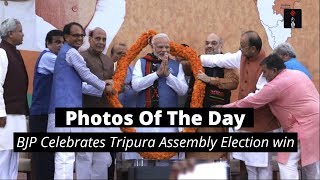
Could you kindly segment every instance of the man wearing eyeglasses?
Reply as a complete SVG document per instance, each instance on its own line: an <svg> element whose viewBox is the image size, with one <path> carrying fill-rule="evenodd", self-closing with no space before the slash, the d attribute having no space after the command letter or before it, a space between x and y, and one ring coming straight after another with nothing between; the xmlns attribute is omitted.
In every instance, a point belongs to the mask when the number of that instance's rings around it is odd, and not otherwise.
<svg viewBox="0 0 320 180"><path fill-rule="evenodd" d="M240 68L240 79L238 99L242 99L251 93L254 93L257 89L261 89L266 82L265 78L261 76L262 70L259 64L266 56L264 51L262 48L262 43L261 39L257 33L253 31L247 31L242 34L240 40L240 50L235 53L231 53L211 55L202 55L200 58L204 67ZM265 152L254 153L252 152L237 152L232 154L234 158L245 162L246 167L245 169L243 163L241 166L241 178L245 178L243 173L246 168L248 175L248 179L272 179L272 172L271 153ZM254 128L241 128L239 132L275 132L279 131L279 124L277 120L271 112L270 108L267 105L254 110Z"/></svg>
<svg viewBox="0 0 320 180"><path fill-rule="evenodd" d="M109 80L104 81L99 79L96 75L92 74L87 66L84 59L77 50L83 44L84 30L80 23L72 22L64 26L63 33L65 42L58 54L55 64L52 83L51 98L49 109L49 113L48 132L74 132L77 130L73 128L55 128L55 108L59 107L62 108L82 107L82 92L89 94L92 93L102 95L104 91L106 95L113 93L113 83ZM55 168L54 179L73 179L73 173L75 157L75 152L55 152ZM82 87L82 82L85 82L89 85L86 87Z"/></svg>
<svg viewBox="0 0 320 180"><path fill-rule="evenodd" d="M55 61L58 53L64 42L63 36L63 32L59 30L52 30L47 33L45 41L46 48L40 55L37 60L35 65L33 87L32 101L30 111L30 121L29 119L30 132L47 132L48 116L48 110L50 102L50 98ZM54 152L32 152L32 159L31 163L33 174L34 179L54 179Z"/></svg>
<svg viewBox="0 0 320 180"><path fill-rule="evenodd" d="M21 44L22 44L24 35L22 29L22 25L18 19L9 18L2 22L0 26L0 35L2 40L0 44L0 179L17 179L19 154L13 151L13 136L14 132L26 132L27 130L26 115L30 114L27 101L28 77L23 58L16 47Z"/></svg>

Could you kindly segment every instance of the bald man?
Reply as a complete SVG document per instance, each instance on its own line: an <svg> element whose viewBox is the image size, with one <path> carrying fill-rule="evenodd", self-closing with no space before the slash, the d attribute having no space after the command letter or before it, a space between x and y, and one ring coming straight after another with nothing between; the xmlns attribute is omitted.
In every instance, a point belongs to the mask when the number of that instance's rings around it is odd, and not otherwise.
<svg viewBox="0 0 320 180"><path fill-rule="evenodd" d="M197 78L205 83L206 83L205 95L203 105L203 107L211 107L215 105L227 104L230 103L231 91L237 88L239 81L239 76L237 70L233 69L229 69L216 67L204 67L205 72L201 72L195 77ZM205 43L205 53L213 55L222 53L223 39L214 33L212 33L207 36ZM187 158L193 158L203 160L227 160L229 155L225 152L187 152L186 155ZM197 132L219 132L221 133L228 132L226 128L222 127L217 128L198 128ZM195 79L193 76L190 81L190 87L194 87L193 86ZM188 108L190 103L191 99L189 97L186 105ZM191 97L192 89L189 93Z"/></svg>
<svg viewBox="0 0 320 180"><path fill-rule="evenodd" d="M100 28L96 28L89 32L89 39L90 47L86 50L80 53L83 57L86 62L87 67L89 68L92 73L96 75L99 79L112 82L113 68L113 61L108 57L102 53L106 45L106 41L107 37L106 32ZM108 179L108 172L107 168L111 165L112 160L109 152L79 152L76 156L76 173L77 179ZM95 92L90 90L86 84L83 84L83 107L88 108L104 108L108 107L108 103L104 97L102 97L102 92L98 94L92 93ZM82 132L109 132L113 129L107 128L82 128Z"/></svg>
<svg viewBox="0 0 320 180"><path fill-rule="evenodd" d="M241 35L240 42L240 50L235 53L231 53L211 55L201 55L200 59L204 67L238 68L240 71L240 78L238 99L242 99L258 90L262 88L266 82L265 78L261 76L262 72L262 69L259 64L266 57L265 52L262 47L262 41L257 32L251 31L246 31ZM242 179L272 179L272 172L271 153L265 152L233 152L233 157L244 162L246 166L240 165ZM254 110L254 128L241 128L238 132L279 132L279 124L267 105ZM243 173L247 168L248 177Z"/></svg>
<svg viewBox="0 0 320 180"><path fill-rule="evenodd" d="M208 35L206 40L205 43L205 54L213 54L211 55L217 54L221 54L222 50L223 43L223 39L214 33L212 33Z"/></svg>

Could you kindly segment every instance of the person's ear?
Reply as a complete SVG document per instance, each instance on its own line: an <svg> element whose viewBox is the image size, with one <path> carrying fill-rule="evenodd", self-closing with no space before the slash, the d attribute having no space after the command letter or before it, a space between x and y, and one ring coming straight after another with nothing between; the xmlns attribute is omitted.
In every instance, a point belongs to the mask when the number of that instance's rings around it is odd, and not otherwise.
<svg viewBox="0 0 320 180"><path fill-rule="evenodd" d="M153 47L151 40L153 38L149 37L151 38L148 38L148 43L151 47L152 49Z"/></svg>
<svg viewBox="0 0 320 180"><path fill-rule="evenodd" d="M278 73L278 69L277 68L273 68L272 71L274 74Z"/></svg>
<svg viewBox="0 0 320 180"><path fill-rule="evenodd" d="M13 31L9 31L7 35L8 35L9 38L11 38L13 34Z"/></svg>
<svg viewBox="0 0 320 180"><path fill-rule="evenodd" d="M253 52L257 52L257 48L254 46L250 46L250 47Z"/></svg>

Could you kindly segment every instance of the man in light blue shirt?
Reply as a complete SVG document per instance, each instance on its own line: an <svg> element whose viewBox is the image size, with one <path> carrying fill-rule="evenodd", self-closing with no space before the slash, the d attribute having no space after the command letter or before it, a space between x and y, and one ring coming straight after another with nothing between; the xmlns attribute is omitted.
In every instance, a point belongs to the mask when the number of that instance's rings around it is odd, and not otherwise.
<svg viewBox="0 0 320 180"><path fill-rule="evenodd" d="M289 43L285 42L280 44L274 49L273 53L278 55L283 60L286 67L288 69L298 70L304 73L312 80L311 75L310 73L305 66L296 59L296 54L294 49Z"/></svg>
<svg viewBox="0 0 320 180"><path fill-rule="evenodd" d="M58 53L64 42L63 36L63 32L59 30L52 30L47 33L45 41L46 45L46 49L41 53L35 65L33 87L32 104L30 110L30 117L29 124L31 132L47 132L48 116L48 111L50 100L52 81L53 74L55 62ZM32 164L31 164L35 180L36 179L53 179L54 173L54 152L33 152L32 155Z"/></svg>

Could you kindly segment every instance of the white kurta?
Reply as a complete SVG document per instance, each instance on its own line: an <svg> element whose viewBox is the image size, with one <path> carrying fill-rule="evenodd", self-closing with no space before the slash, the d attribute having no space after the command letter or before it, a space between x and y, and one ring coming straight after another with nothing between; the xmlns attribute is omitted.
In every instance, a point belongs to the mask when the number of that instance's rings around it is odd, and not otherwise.
<svg viewBox="0 0 320 180"><path fill-rule="evenodd" d="M9 150L13 149L13 143L14 139L13 138L14 132L25 132L27 131L27 127L26 116L24 115L18 115L8 114L7 117L7 122L5 127L4 128L0 128L0 150Z"/></svg>
<svg viewBox="0 0 320 180"><path fill-rule="evenodd" d="M6 125L4 128L0 128L0 150L8 150L13 149L13 133L16 132L27 132L26 116L24 115L19 115L11 114L7 115L5 109L4 97L3 96L4 91L3 87L7 73L8 61L6 53L1 47L0 50L0 117L5 117L6 115Z"/></svg>
<svg viewBox="0 0 320 180"><path fill-rule="evenodd" d="M153 85L154 81L158 79L159 78L156 72L151 73L145 76L143 75L141 67L141 60L139 59L136 63L133 71L132 84L132 88L136 91L138 92L144 90ZM178 76L175 76L170 73L168 77L166 77L166 84L170 87L176 92L178 96L182 96L186 94L188 89L188 86L186 81L184 72L180 63L179 66L179 71L177 75ZM178 132L182 130L182 128L175 127L171 128L161 127L148 127L146 128L142 127L138 127L140 128L136 128L137 132L154 132L152 133L161 132ZM123 159L144 159L137 153L133 152L131 153L123 153ZM184 153L180 153L175 156L170 159L183 159L184 157Z"/></svg>

